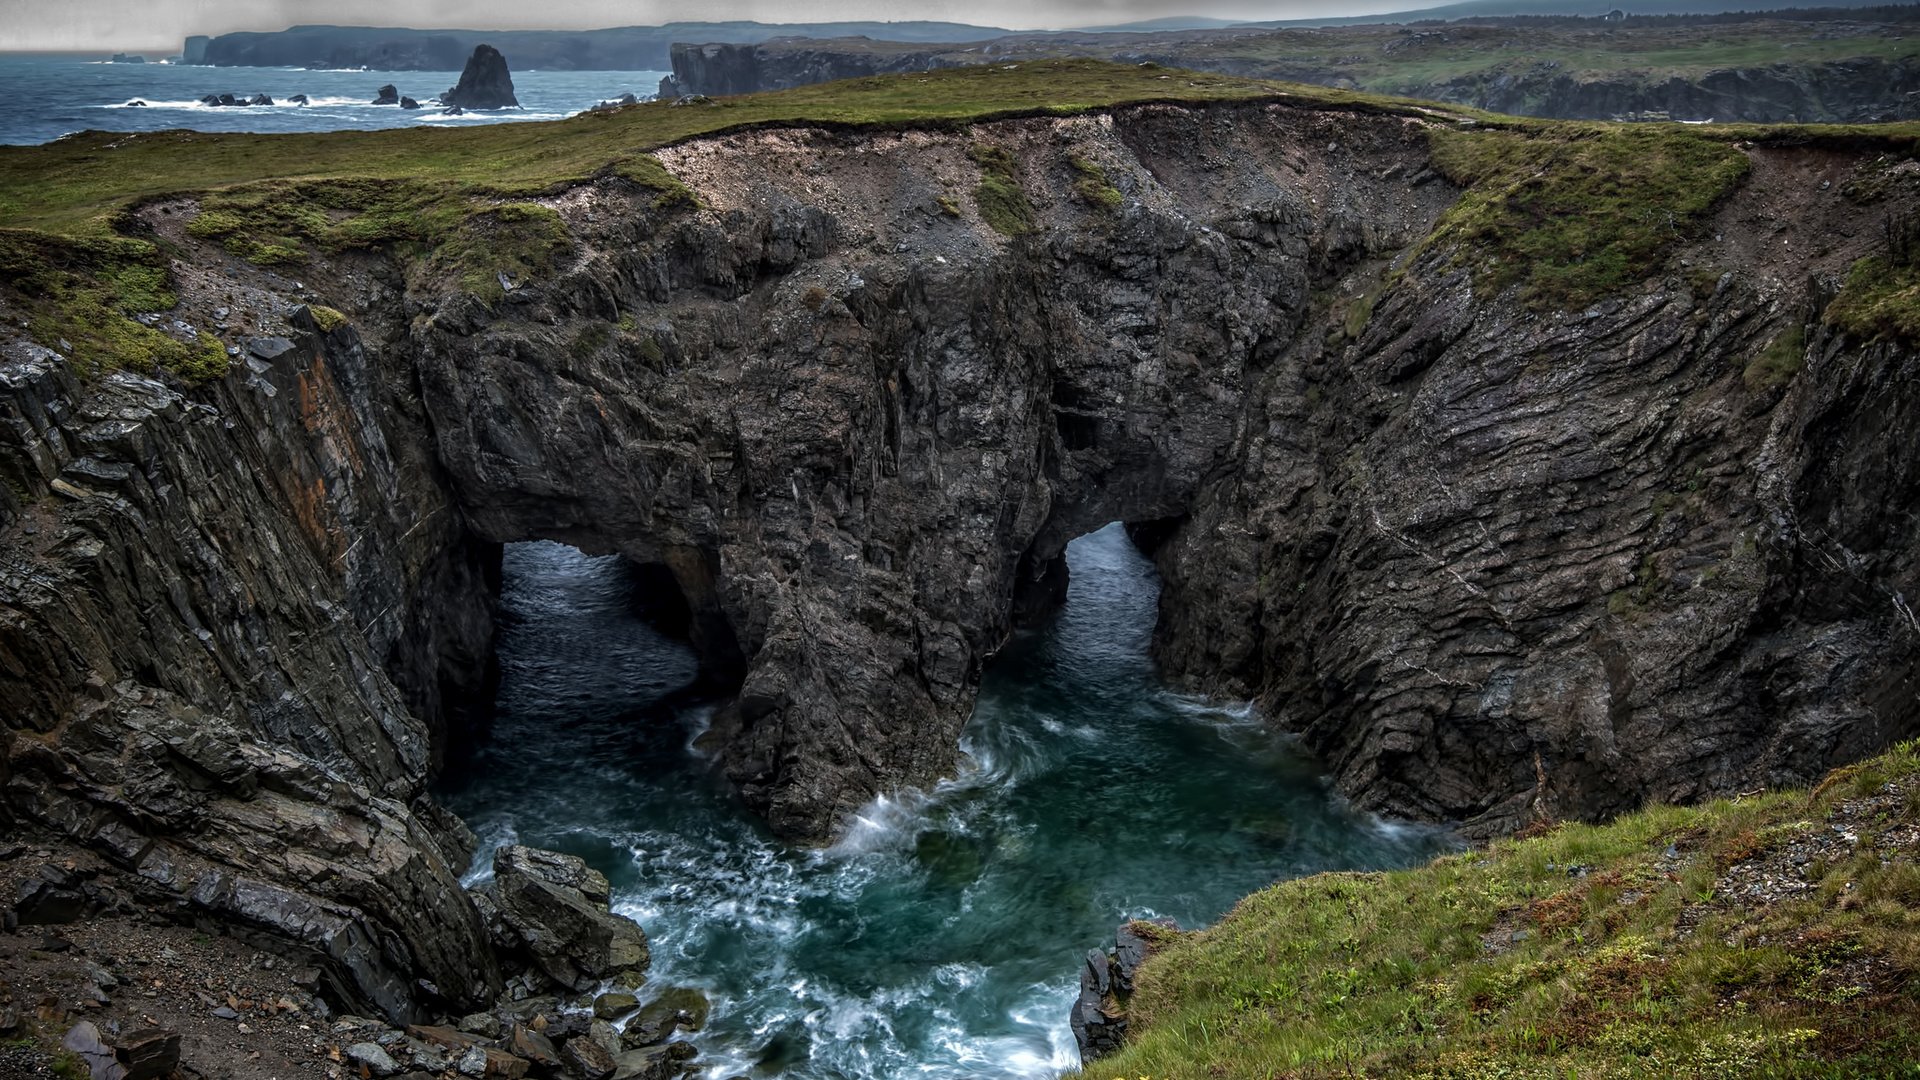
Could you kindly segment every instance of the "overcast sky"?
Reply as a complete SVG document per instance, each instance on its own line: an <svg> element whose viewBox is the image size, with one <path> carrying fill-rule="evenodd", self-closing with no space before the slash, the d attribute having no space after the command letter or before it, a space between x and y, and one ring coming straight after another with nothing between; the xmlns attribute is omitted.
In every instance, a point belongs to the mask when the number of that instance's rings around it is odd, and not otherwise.
<svg viewBox="0 0 1920 1080"><path fill-rule="evenodd" d="M1200 3L1159 0L883 0L542 0L415 0L406 4L387 0L0 0L0 51L50 50L132 50L164 55L176 53L185 34L280 29L296 24L387 25L489 29L528 28L579 28L738 19L778 22L926 19L1025 29L1097 25L1181 14L1252 20L1357 14L1431 6L1441 0L1358 2L1347 0L1204 0Z"/></svg>

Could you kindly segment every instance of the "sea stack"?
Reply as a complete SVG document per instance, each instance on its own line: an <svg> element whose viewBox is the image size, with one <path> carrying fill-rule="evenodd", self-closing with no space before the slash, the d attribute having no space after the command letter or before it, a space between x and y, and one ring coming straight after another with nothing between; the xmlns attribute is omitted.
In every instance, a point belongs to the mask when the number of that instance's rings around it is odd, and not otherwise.
<svg viewBox="0 0 1920 1080"><path fill-rule="evenodd" d="M457 85L442 95L442 104L467 110L518 107L507 63L503 55L491 45L479 44L466 63Z"/></svg>

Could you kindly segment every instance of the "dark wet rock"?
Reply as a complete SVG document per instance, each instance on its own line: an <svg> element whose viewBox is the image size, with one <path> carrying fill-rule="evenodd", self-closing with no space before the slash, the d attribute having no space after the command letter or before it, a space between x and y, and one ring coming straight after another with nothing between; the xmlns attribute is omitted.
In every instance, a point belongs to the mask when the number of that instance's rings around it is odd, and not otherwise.
<svg viewBox="0 0 1920 1080"><path fill-rule="evenodd" d="M421 108L420 103L414 99L410 97L403 96L399 102L399 107L405 110L415 110Z"/></svg>
<svg viewBox="0 0 1920 1080"><path fill-rule="evenodd" d="M527 1075L530 1069L530 1061L499 1049L475 1046L456 1059L455 1067L461 1075L479 1080L519 1080Z"/></svg>
<svg viewBox="0 0 1920 1080"><path fill-rule="evenodd" d="M249 379L216 384L196 400L129 372L106 375L84 389L51 355L0 344L0 412L11 435L0 439L0 470L42 489L72 492L39 528L54 555L35 558L30 576L0 572L0 665L26 674L0 681L0 715L7 725L55 735L4 743L9 809L92 848L186 912L272 937L321 972L318 989L339 1004L417 1020L426 982L455 1003L484 1004L498 992L499 978L482 926L452 867L469 841L440 817L417 818L412 808L434 760L433 730L458 712L438 706L466 677L442 665L453 641L464 656L483 659L492 621L483 609L416 611L410 598L429 580L481 580L485 563L448 564L438 552L400 557L399 538L418 528L455 529L428 491L398 484L398 472L422 467L418 450L387 441L403 414L374 406L379 389L351 332L315 337L309 320L299 348L279 352ZM88 553L105 542L138 571L121 575ZM277 436L323 423L331 436L310 442ZM298 648L261 649L297 625ZM54 649L84 624L86 647Z"/></svg>
<svg viewBox="0 0 1920 1080"><path fill-rule="evenodd" d="M356 314L377 346L297 317L293 350L189 391L125 371L81 381L62 358L0 326L0 712L6 817L69 836L150 884L187 916L232 924L302 954L330 999L400 1022L491 1007L505 986L493 947L582 992L645 939L606 912L603 881L545 864L509 870L488 894L458 887L472 839L433 807L426 782L481 718L499 543L550 536L658 568L679 587L707 680L731 695L707 738L744 799L783 837L819 841L876 793L948 775L984 662L1008 640L1016 606L1044 615L1067 541L1109 520L1170 523L1148 542L1163 580L1155 654L1182 685L1249 700L1322 757L1340 789L1365 809L1463 823L1471 835L1810 778L1920 728L1906 681L1920 654L1904 598L1920 595L1920 553L1904 515L1920 493L1920 401L1907 345L1851 340L1816 317L1852 254L1882 244L1876 213L1795 179L1818 165L1844 186L1852 150L1753 147L1754 175L1714 221L1731 250L1755 216L1848 241L1794 273L1657 277L1581 312L1539 312L1485 289L1422 241L1457 194L1430 166L1424 130L1404 118L1259 104L1121 109L1095 123L1031 117L953 135L740 133L657 151L701 199L677 208L610 176L557 203L569 251L502 299L471 295L458 275L374 274ZM986 137L1009 146L1037 195L1070 144L1100 155L1129 209L1093 228L1074 200L1036 200L1037 233L1017 239L921 213L943 180L929 157ZM1805 375L1754 390L1741 369L1788 329L1805 334ZM1331 317L1395 272L1361 326Z"/></svg>
<svg viewBox="0 0 1920 1080"><path fill-rule="evenodd" d="M711 1008L708 997L698 989L676 987L667 989L641 1007L638 1013L626 1025L622 1034L622 1044L632 1049L660 1043L671 1037L677 1030L698 1031L704 1027Z"/></svg>
<svg viewBox="0 0 1920 1080"><path fill-rule="evenodd" d="M17 916L16 925L54 925L70 923L99 912L103 906L97 893L91 891L83 875L48 862L19 882L14 910Z"/></svg>
<svg viewBox="0 0 1920 1080"><path fill-rule="evenodd" d="M246 104L252 106L270 106L275 104L274 100L268 95L264 93L257 93L247 100Z"/></svg>
<svg viewBox="0 0 1920 1080"><path fill-rule="evenodd" d="M126 104L127 107L147 107L147 103L145 101L138 99L131 99Z"/></svg>
<svg viewBox="0 0 1920 1080"><path fill-rule="evenodd" d="M398 105L400 101L400 96L396 87L392 84L382 85L377 92L376 97L370 104L377 105Z"/></svg>
<svg viewBox="0 0 1920 1080"><path fill-rule="evenodd" d="M562 1048L561 1054L565 1068L589 1080L607 1080L617 1071L617 1055L599 1042L589 1037L577 1037L568 1040Z"/></svg>
<svg viewBox="0 0 1920 1080"><path fill-rule="evenodd" d="M276 360L294 349L296 345L290 340L283 337L256 337L249 340L247 350L251 355L263 360L270 361Z"/></svg>
<svg viewBox="0 0 1920 1080"><path fill-rule="evenodd" d="M672 1080L682 1075L685 1069L685 1060L674 1052L672 1046L656 1046L624 1051L615 1057L615 1066L610 1080Z"/></svg>
<svg viewBox="0 0 1920 1080"><path fill-rule="evenodd" d="M532 963L556 983L576 991L589 990L602 980L645 972L649 959L645 935L635 923L608 910L609 890L606 878L575 857L516 845L501 848L494 858L495 878L487 889L503 920L514 932Z"/></svg>
<svg viewBox="0 0 1920 1080"><path fill-rule="evenodd" d="M120 53L114 53L108 62L112 63L135 64L142 64L146 63L146 59L143 55Z"/></svg>
<svg viewBox="0 0 1920 1080"><path fill-rule="evenodd" d="M470 110L492 110L519 106L507 63L503 55L491 45L482 44L477 46L467 61L457 84L440 96L443 105Z"/></svg>
<svg viewBox="0 0 1920 1080"><path fill-rule="evenodd" d="M539 1069L556 1069L560 1064L559 1052L545 1032L521 1025L514 1025L504 1048L515 1055L526 1059Z"/></svg>
<svg viewBox="0 0 1920 1080"><path fill-rule="evenodd" d="M287 99L289 103L301 106L305 106L310 104L310 100L309 96L303 93L297 93L292 95Z"/></svg>
<svg viewBox="0 0 1920 1080"><path fill-rule="evenodd" d="M499 1037L476 1031L471 1033L443 1025L411 1025L405 1030L410 1037L452 1053L457 1056L486 1038Z"/></svg>
<svg viewBox="0 0 1920 1080"><path fill-rule="evenodd" d="M1116 932L1116 946L1111 952L1095 949L1087 952L1080 975L1080 992L1070 1011L1070 1026L1085 1064L1117 1052L1123 1044L1128 1024L1127 1005L1134 988L1134 978L1141 964L1153 951L1155 944L1143 925L1131 922L1121 925ZM1156 919L1147 924L1177 931L1177 925L1172 919Z"/></svg>
<svg viewBox="0 0 1920 1080"><path fill-rule="evenodd" d="M158 1080L171 1075L180 1063L181 1037L177 1032L151 1027L130 1031L118 1039L114 1051L116 1061L126 1070L126 1080Z"/></svg>
<svg viewBox="0 0 1920 1080"><path fill-rule="evenodd" d="M593 1012L596 1017L603 1020L617 1019L638 1008L638 1000L635 995L621 991L600 994L593 1001Z"/></svg>
<svg viewBox="0 0 1920 1080"><path fill-rule="evenodd" d="M459 1032L473 1034L485 1039L496 1039L505 1035L506 1027L499 1018L490 1013L480 1012L461 1017L457 1025Z"/></svg>

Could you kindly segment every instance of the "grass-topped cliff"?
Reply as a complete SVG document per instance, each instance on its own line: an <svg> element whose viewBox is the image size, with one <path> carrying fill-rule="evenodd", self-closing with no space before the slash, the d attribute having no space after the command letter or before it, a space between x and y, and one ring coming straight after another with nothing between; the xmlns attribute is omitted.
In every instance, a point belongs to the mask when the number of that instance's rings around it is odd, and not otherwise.
<svg viewBox="0 0 1920 1080"><path fill-rule="evenodd" d="M1135 103L1279 102L1298 107L1396 113L1428 126L1433 164L1466 192L1429 242L1451 248L1489 291L1519 285L1523 299L1537 308L1581 306L1659 272L1667 251L1696 234L1704 216L1747 175L1743 147L1765 142L1882 148L1897 161L1912 158L1920 124L1861 127L1618 125L1524 120L1332 89L1088 60L1044 60L851 80L683 106L660 101L546 123L315 134L85 133L42 147L0 147L0 281L22 296L42 343L77 345L83 367L158 366L195 379L220 373L218 342L171 343L130 317L166 308L165 258L148 242L132 235L130 211L145 202L182 194L198 195L200 214L190 232L256 264L289 266L350 249L396 248L482 297L497 291L500 274L516 278L551 266L568 246L565 226L538 198L596 178L620 178L655 192L658 205L697 205L697 198L648 152L689 139L768 125L867 128L960 126L1008 117L1076 114ZM1839 310L1873 332L1906 333L1912 290L1887 292L1882 274L1863 276ZM1025 231L1006 208L1022 204L1006 170L988 172L980 214L1010 237Z"/></svg>
<svg viewBox="0 0 1920 1080"><path fill-rule="evenodd" d="M1086 1078L1409 1076L1461 1080L1594 1078L1911 1077L1920 1070L1920 743L1907 743L1878 758L1836 772L1815 789L1749 796L1698 807L1648 809L1603 826L1568 825L1398 873L1327 874L1286 882L1248 897L1217 925L1190 935L1158 931L1164 945L1136 976L1129 1048L1086 1069Z"/></svg>

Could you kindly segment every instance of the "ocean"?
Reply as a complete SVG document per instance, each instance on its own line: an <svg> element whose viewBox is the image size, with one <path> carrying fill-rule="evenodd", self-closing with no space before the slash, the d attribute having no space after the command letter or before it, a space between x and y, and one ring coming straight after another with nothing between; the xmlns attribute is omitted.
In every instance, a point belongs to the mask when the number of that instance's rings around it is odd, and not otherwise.
<svg viewBox="0 0 1920 1080"><path fill-rule="evenodd" d="M39 144L87 129L132 132L186 128L203 131L262 132L306 132L373 129L421 125L443 126L560 119L629 92L643 98L653 95L664 71L512 71L512 77L521 108L450 116L427 102L457 83L460 72L336 70L105 63L98 55L0 54L0 144ZM244 99L263 92L277 102L273 106L211 107L200 103L201 96L224 93ZM370 104L380 87L390 83L423 104L419 111ZM303 107L285 102L294 94L306 94L312 103Z"/></svg>
<svg viewBox="0 0 1920 1080"><path fill-rule="evenodd" d="M1327 788L1320 766L1248 705L1201 700L1164 685L1149 655L1160 584L1154 567L1116 523L1070 544L1068 601L1043 627L1016 633L986 670L953 776L924 790L898 790L863 807L834 846L809 850L781 844L733 798L696 742L713 708L691 694L697 664L688 646L648 621L663 604L622 556L591 557L550 541L508 545L501 593L499 713L474 759L448 776L440 795L482 840L467 881L487 880L495 849L519 842L580 855L610 878L614 910L636 919L651 940L652 966L643 1000L675 985L700 989L714 1010L697 1043L703 1080L749 1075L798 1080L1046 1080L1079 1064L1068 1020L1085 954L1128 918L1169 916L1190 929L1213 922L1244 895L1276 881L1327 870L1398 868L1454 848L1445 832L1356 813Z"/></svg>

